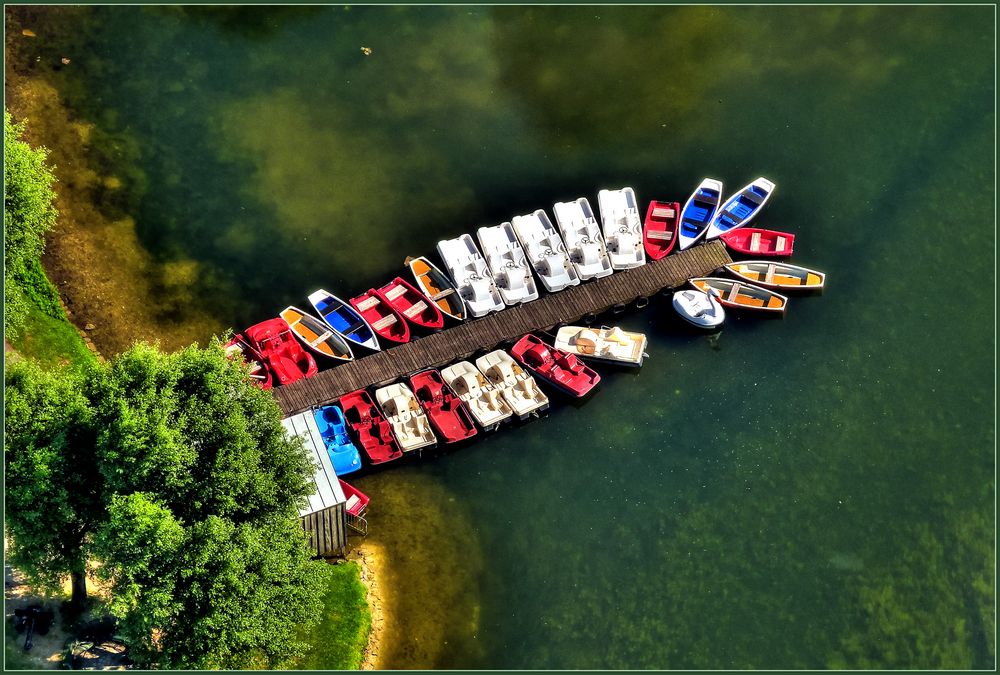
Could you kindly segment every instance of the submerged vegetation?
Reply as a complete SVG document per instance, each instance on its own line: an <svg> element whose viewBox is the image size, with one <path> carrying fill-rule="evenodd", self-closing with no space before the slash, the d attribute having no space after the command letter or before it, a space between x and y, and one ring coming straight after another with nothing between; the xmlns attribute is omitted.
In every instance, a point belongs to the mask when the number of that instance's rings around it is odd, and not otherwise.
<svg viewBox="0 0 1000 675"><path fill-rule="evenodd" d="M323 601L323 611L314 626L302 632L300 636L303 642L311 646L303 657L295 662L294 667L300 670L357 670L361 665L363 652L367 644L371 627L371 616L368 610L365 587L359 579L360 567L355 561L331 566L329 581Z"/></svg>

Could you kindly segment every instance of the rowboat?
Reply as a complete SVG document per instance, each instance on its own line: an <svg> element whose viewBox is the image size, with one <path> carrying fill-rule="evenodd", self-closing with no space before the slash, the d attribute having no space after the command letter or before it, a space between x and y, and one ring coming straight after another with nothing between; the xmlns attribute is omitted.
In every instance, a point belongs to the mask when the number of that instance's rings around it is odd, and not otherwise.
<svg viewBox="0 0 1000 675"><path fill-rule="evenodd" d="M438 241L437 251L443 262L470 314L474 317L480 317L492 312L502 310L505 306L500 293L488 270L486 262L470 235L464 234L457 238Z"/></svg>
<svg viewBox="0 0 1000 675"><path fill-rule="evenodd" d="M361 462L358 450L348 435L346 425L342 411L336 406L328 405L317 408L313 413L318 429L327 449L328 454L335 472L339 476L351 473L361 468Z"/></svg>
<svg viewBox="0 0 1000 675"><path fill-rule="evenodd" d="M730 263L725 266L728 271L740 278L768 288L812 290L822 289L825 282L825 273L792 264L762 260L756 261L751 260Z"/></svg>
<svg viewBox="0 0 1000 675"><path fill-rule="evenodd" d="M314 358L304 349L293 335L287 322L281 318L275 318L257 324L244 331L248 344L258 352L264 362L282 385L315 375L318 369Z"/></svg>
<svg viewBox="0 0 1000 675"><path fill-rule="evenodd" d="M505 303L511 305L532 301L538 298L538 289L522 248L518 241L510 222L505 222L498 226L480 227L477 232L478 240L496 285Z"/></svg>
<svg viewBox="0 0 1000 675"><path fill-rule="evenodd" d="M396 277L392 281L376 290L376 294L398 313L416 326L429 329L441 329L444 324L443 314L438 307L412 285L400 277Z"/></svg>
<svg viewBox="0 0 1000 675"><path fill-rule="evenodd" d="M708 293L699 290L687 289L674 293L672 301L673 307L682 318L695 326L708 329L717 327L725 321L725 311L718 299L718 291L710 288Z"/></svg>
<svg viewBox="0 0 1000 675"><path fill-rule="evenodd" d="M524 420L533 412L545 410L549 405L549 400L545 393L540 389L532 376L527 372L508 354L501 350L496 350L476 359L476 365L490 383L499 390L519 419Z"/></svg>
<svg viewBox="0 0 1000 675"><path fill-rule="evenodd" d="M606 244L612 266L616 270L634 268L646 263L642 235L642 227L634 191L630 186L617 190L601 190L598 195L598 199Z"/></svg>
<svg viewBox="0 0 1000 675"><path fill-rule="evenodd" d="M262 356L256 349L249 344L246 337L242 334L236 334L224 347L224 352L228 358L233 359L239 354L249 367L249 376L252 382L262 389L267 390L271 389L273 385L273 377Z"/></svg>
<svg viewBox="0 0 1000 675"><path fill-rule="evenodd" d="M342 480L338 479L342 490L346 498L345 509L350 515L358 517L363 515L369 503L369 497L353 486Z"/></svg>
<svg viewBox="0 0 1000 675"><path fill-rule="evenodd" d="M494 430L501 422L511 418L512 410L500 391L493 386L473 364L467 361L461 361L441 370L442 377L445 381L467 406L479 425L486 431Z"/></svg>
<svg viewBox="0 0 1000 675"><path fill-rule="evenodd" d="M557 331L554 345L556 348L581 357L624 365L637 367L642 365L647 340L644 334L625 331L617 327L610 327L593 328L577 326L564 326Z"/></svg>
<svg viewBox="0 0 1000 675"><path fill-rule="evenodd" d="M426 413L433 428L446 444L453 443L473 437L478 433L473 419L466 405L443 380L440 372L434 368L410 376L409 381L417 399Z"/></svg>
<svg viewBox="0 0 1000 675"><path fill-rule="evenodd" d="M753 309L776 313L783 313L788 301L787 297L766 289L741 281L709 277L691 279L690 283L699 290L706 293L713 289L719 292L718 300L723 306L741 309Z"/></svg>
<svg viewBox="0 0 1000 675"><path fill-rule="evenodd" d="M676 202L669 202L651 201L645 218L643 231L644 249L651 260L658 260L667 255L674 247L678 238L678 224L680 213L680 204Z"/></svg>
<svg viewBox="0 0 1000 675"><path fill-rule="evenodd" d="M604 277L612 273L613 269L601 231L588 200L584 197L571 202L559 202L554 205L554 215L566 247L569 258L575 267L581 280Z"/></svg>
<svg viewBox="0 0 1000 675"><path fill-rule="evenodd" d="M687 201L681 211L679 233L678 237L680 250L684 250L694 244L705 232L716 214L721 198L722 182L715 179L705 178Z"/></svg>
<svg viewBox="0 0 1000 675"><path fill-rule="evenodd" d="M573 397L582 397L591 391L600 381L600 376L575 356L567 352L553 348L532 334L526 334L511 349L512 356L532 373Z"/></svg>
<svg viewBox="0 0 1000 675"><path fill-rule="evenodd" d="M437 440L431 429L429 421L409 387L402 383L395 383L375 390L376 399L387 419L400 446L404 453L437 444Z"/></svg>
<svg viewBox="0 0 1000 675"><path fill-rule="evenodd" d="M706 240L710 240L734 229L746 225L758 214L773 193L776 184L760 176L728 199L715 215L705 235Z"/></svg>
<svg viewBox="0 0 1000 675"><path fill-rule="evenodd" d="M409 326L401 314L397 311L374 289L370 289L364 293L351 299L350 303L368 323L379 336L391 343L404 343L410 340L410 331Z"/></svg>
<svg viewBox="0 0 1000 675"><path fill-rule="evenodd" d="M344 418L348 426L354 433L371 464L375 465L398 459L403 455L393 435L391 427L382 414L372 401L368 392L362 389L341 396L339 402L344 414Z"/></svg>
<svg viewBox="0 0 1000 675"><path fill-rule="evenodd" d="M367 322L351 305L321 288L308 296L310 302L329 327L336 331L352 343L363 346L372 350L379 351L380 347L375 333Z"/></svg>
<svg viewBox="0 0 1000 675"><path fill-rule="evenodd" d="M407 258L405 263L410 269L415 279L417 287L433 302L438 306L442 313L456 320L461 321L465 319L467 314L465 303L453 282L438 268L425 257Z"/></svg>
<svg viewBox="0 0 1000 675"><path fill-rule="evenodd" d="M530 264L548 292L556 292L581 282L575 267L570 261L565 245L543 209L539 209L530 214L517 216L512 219L512 226L525 251Z"/></svg>
<svg viewBox="0 0 1000 675"><path fill-rule="evenodd" d="M729 231L720 237L727 246L734 251L748 255L773 256L792 256L795 234L759 228L744 227Z"/></svg>
<svg viewBox="0 0 1000 675"><path fill-rule="evenodd" d="M353 361L354 356L348 343L344 337L327 326L324 321L293 306L289 306L280 312L280 317L287 322L292 332L309 348L315 352L324 356L341 361Z"/></svg>

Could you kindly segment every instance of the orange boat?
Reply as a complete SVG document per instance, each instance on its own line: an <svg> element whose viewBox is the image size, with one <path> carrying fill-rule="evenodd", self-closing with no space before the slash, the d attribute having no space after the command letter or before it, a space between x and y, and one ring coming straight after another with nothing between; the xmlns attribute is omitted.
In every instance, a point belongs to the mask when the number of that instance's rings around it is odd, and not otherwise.
<svg viewBox="0 0 1000 675"><path fill-rule="evenodd" d="M421 292L425 295L446 315L459 321L465 320L466 316L465 303L454 285L445 274L425 257L407 258L405 263L410 269Z"/></svg>
<svg viewBox="0 0 1000 675"><path fill-rule="evenodd" d="M783 313L788 302L788 298L772 291L742 281L710 277L690 279L690 283L698 290L708 293L710 288L719 292L718 300L723 306L741 309L753 309L776 313Z"/></svg>
<svg viewBox="0 0 1000 675"><path fill-rule="evenodd" d="M825 274L820 272L792 264L757 260L759 261L744 261L732 263L725 265L728 271L740 278L770 288L790 288L806 290L817 290L823 288L825 281Z"/></svg>

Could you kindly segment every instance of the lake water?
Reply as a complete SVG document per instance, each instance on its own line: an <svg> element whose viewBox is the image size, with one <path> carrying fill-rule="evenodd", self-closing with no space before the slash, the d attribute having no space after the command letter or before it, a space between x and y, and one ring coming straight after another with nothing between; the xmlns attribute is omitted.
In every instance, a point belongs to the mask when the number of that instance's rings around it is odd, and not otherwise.
<svg viewBox="0 0 1000 675"><path fill-rule="evenodd" d="M649 360L638 374L603 368L601 390L582 406L557 400L550 415L449 454L357 480L373 499L372 538L390 552L398 623L386 666L529 668L655 668L992 667L995 662L995 374L994 9L987 7L415 7L181 8L93 7L67 13L38 9L8 19L8 27L34 22L35 74L56 84L73 114L96 124L105 149L92 154L125 182L104 207L135 216L140 239L163 270L195 268L192 293L226 325L241 327L268 317L320 286L348 296L400 272L405 255L432 254L436 241L567 199L631 184L641 199L684 200L702 176L715 176L734 189L763 174L779 186L759 224L797 232L795 262L827 271L829 287L821 297L794 298L781 322L732 317L715 342L680 325L665 300L613 320L649 335Z"/></svg>

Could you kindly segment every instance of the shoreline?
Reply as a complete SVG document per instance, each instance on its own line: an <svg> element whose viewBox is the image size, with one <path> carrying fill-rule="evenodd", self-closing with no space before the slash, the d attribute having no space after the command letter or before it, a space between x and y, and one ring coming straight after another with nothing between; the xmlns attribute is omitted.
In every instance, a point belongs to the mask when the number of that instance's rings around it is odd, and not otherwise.
<svg viewBox="0 0 1000 675"><path fill-rule="evenodd" d="M382 670L382 650L387 622L387 606L380 581L384 574L383 551L376 545L364 540L346 555L345 560L356 562L361 568L360 579L366 590L366 597L371 617L371 626L367 643L363 651L363 657L358 670Z"/></svg>

